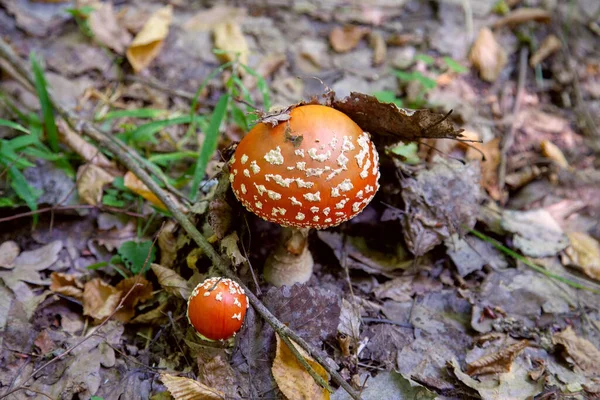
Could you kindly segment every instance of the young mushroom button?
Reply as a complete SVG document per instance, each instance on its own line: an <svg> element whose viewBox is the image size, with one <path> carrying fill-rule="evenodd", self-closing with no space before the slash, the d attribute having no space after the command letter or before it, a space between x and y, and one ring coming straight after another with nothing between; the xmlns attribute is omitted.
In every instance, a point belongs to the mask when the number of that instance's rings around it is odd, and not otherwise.
<svg viewBox="0 0 600 400"><path fill-rule="evenodd" d="M332 108L319 105L307 105L294 108L290 113L290 119L274 127L263 123L257 124L240 142L230 163L230 179L233 191L238 200L250 211L266 220L290 227L323 229L335 226L354 217L368 205L378 189L379 169L379 156L368 134L346 115Z"/></svg>
<svg viewBox="0 0 600 400"><path fill-rule="evenodd" d="M277 286L306 282L312 274L313 260L307 245L307 236L309 228L324 229L341 224L359 214L371 201L379 187L379 155L368 134L345 114L330 107L318 105L304 105L290 110L290 119L274 127L264 123L257 124L240 142L230 162L230 182L235 196L247 209L266 220L286 227L280 244L266 261L264 271L265 280Z"/></svg>
<svg viewBox="0 0 600 400"><path fill-rule="evenodd" d="M223 340L232 337L242 327L248 305L248 300L242 288L233 280L216 277L208 279L196 286L188 300L187 316L189 322L195 329L199 336L209 340Z"/></svg>

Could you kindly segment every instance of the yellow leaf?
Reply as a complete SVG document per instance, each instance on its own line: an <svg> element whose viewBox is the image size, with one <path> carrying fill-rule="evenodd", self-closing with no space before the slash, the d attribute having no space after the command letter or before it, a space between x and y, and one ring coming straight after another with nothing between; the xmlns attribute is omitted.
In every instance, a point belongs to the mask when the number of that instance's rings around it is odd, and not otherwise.
<svg viewBox="0 0 600 400"><path fill-rule="evenodd" d="M562 168L568 168L569 165L563 153L560 148L548 140L543 140L541 143L541 149L542 153L545 157L549 159Z"/></svg>
<svg viewBox="0 0 600 400"><path fill-rule="evenodd" d="M161 209L166 210L166 206L158 198L154 193L150 191L148 187L141 181L129 170L124 177L124 185L129 189L135 193L142 197Z"/></svg>
<svg viewBox="0 0 600 400"><path fill-rule="evenodd" d="M233 61L239 53L239 62L245 65L248 63L248 45L240 27L237 23L229 21L218 24L213 27L214 43L215 47L225 53L217 55L223 62Z"/></svg>
<svg viewBox="0 0 600 400"><path fill-rule="evenodd" d="M328 391L317 384L287 346L276 333L277 344L276 355L272 368L273 375L281 392L290 400L310 399L312 400L329 399L330 395ZM315 361L302 349L292 341L293 344L307 362L325 381L329 381L329 376L325 369Z"/></svg>
<svg viewBox="0 0 600 400"><path fill-rule="evenodd" d="M224 393L215 389L209 387L199 382L189 378L179 377L169 374L161 374L161 379L164 384L175 400L216 400L225 399Z"/></svg>
<svg viewBox="0 0 600 400"><path fill-rule="evenodd" d="M600 243L592 237L582 232L571 232L567 234L570 241L570 247L565 251L571 262L581 268L585 274L594 279L600 280Z"/></svg>
<svg viewBox="0 0 600 400"><path fill-rule="evenodd" d="M150 16L149 20L145 24L142 29L137 35L127 50L126 55L128 60L136 73L146 68L154 59L159 53L162 47L164 40L167 36L172 19L172 6L169 5L158 10Z"/></svg>
<svg viewBox="0 0 600 400"><path fill-rule="evenodd" d="M100 201L102 196L103 186L113 181L114 177L99 166L92 164L85 164L80 166L77 173L77 188L80 198L86 203L92 205L97 205Z"/></svg>

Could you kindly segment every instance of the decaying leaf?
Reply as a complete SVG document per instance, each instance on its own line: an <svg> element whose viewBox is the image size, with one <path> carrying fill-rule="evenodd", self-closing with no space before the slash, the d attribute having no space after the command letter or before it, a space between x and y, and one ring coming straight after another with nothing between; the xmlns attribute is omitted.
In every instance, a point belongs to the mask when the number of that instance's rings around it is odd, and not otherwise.
<svg viewBox="0 0 600 400"><path fill-rule="evenodd" d="M214 7L200 11L185 22L184 27L186 30L193 31L208 31L212 29L217 25L229 21L236 21L245 15L246 9L231 7L219 4L216 4Z"/></svg>
<svg viewBox="0 0 600 400"><path fill-rule="evenodd" d="M176 260L178 248L177 241L174 232L177 226L177 225L173 220L167 222L163 228L159 233L157 241L160 251L160 264L165 267L170 268Z"/></svg>
<svg viewBox="0 0 600 400"><path fill-rule="evenodd" d="M202 382L209 387L215 388L223 392L229 398L233 398L240 397L237 390L239 387L239 383L237 380L236 371L232 368L227 355L223 352L207 359L200 356L198 356L198 361L199 375Z"/></svg>
<svg viewBox="0 0 600 400"><path fill-rule="evenodd" d="M100 203L102 196L103 186L114 181L114 176L113 176L97 165L87 163L80 166L77 173L77 188L80 198L86 203L92 205L96 205Z"/></svg>
<svg viewBox="0 0 600 400"><path fill-rule="evenodd" d="M368 29L360 26L352 25L347 25L343 27L338 26L332 29L329 36L329 40L332 47L337 53L345 53L355 48L364 36L368 33Z"/></svg>
<svg viewBox="0 0 600 400"><path fill-rule="evenodd" d="M246 39L239 25L236 22L229 21L215 25L213 29L214 42L215 48L216 48L224 52L217 56L224 62L232 61L237 58L241 64L247 65L248 61L249 51Z"/></svg>
<svg viewBox="0 0 600 400"><path fill-rule="evenodd" d="M568 168L569 164L560 148L550 141L548 140L543 140L541 143L541 150L543 155L552 161L558 166L562 168Z"/></svg>
<svg viewBox="0 0 600 400"><path fill-rule="evenodd" d="M402 194L405 204L404 214L401 219L405 241L410 251L417 256L423 255L437 245L441 243L455 233L463 233L465 229L470 229L475 225L480 195L479 188L479 168L472 163L464 165L459 162L435 157L432 169L420 171L415 178L405 178L402 183L403 189Z"/></svg>
<svg viewBox="0 0 600 400"><path fill-rule="evenodd" d="M121 308L115 314L115 319L125 323L132 319L135 314L135 307L140 303L142 303L150 299L153 291L151 283L140 275L121 280L116 286L116 290L122 293L121 300L124 300Z"/></svg>
<svg viewBox="0 0 600 400"><path fill-rule="evenodd" d="M88 19L89 26L94 35L94 39L113 50L120 55L124 54L132 39L131 35L125 27L119 25L111 2L99 3L94 11L90 15Z"/></svg>
<svg viewBox="0 0 600 400"><path fill-rule="evenodd" d="M503 229L514 234L513 241L514 246L528 256L535 257L541 257L552 256L565 249L569 243L568 237L563 232L559 225L553 218L547 210L540 209L525 211L514 211L508 210L504 211L501 223Z"/></svg>
<svg viewBox="0 0 600 400"><path fill-rule="evenodd" d="M381 140L386 139L390 142L407 141L417 141L424 138L460 138L462 129L457 129L448 117L426 109L420 110L399 109L394 103L382 103L372 96L356 92L352 92L349 96L341 100L333 100L332 106L347 115L363 129L373 135L375 140Z"/></svg>
<svg viewBox="0 0 600 400"><path fill-rule="evenodd" d="M163 45L164 39L167 37L172 18L172 6L168 5L158 10L152 14L140 32L136 36L127 50L126 55L128 60L136 73L148 67L159 53Z"/></svg>
<svg viewBox="0 0 600 400"><path fill-rule="evenodd" d="M467 236L463 238L454 233L451 237L445 240L445 244L447 248L447 252L454 263L460 276L463 277L475 271L481 270L483 266L488 265L495 269L506 268L508 265L507 261L503 258L502 254L489 243L472 236Z"/></svg>
<svg viewBox="0 0 600 400"><path fill-rule="evenodd" d="M7 241L0 244L0 268L11 269L15 267L13 263L19 254L21 252L17 243L13 241Z"/></svg>
<svg viewBox="0 0 600 400"><path fill-rule="evenodd" d="M46 328L36 337L34 343L39 349L42 354L47 354L51 352L56 346L56 344L50 337Z"/></svg>
<svg viewBox="0 0 600 400"><path fill-rule="evenodd" d="M69 125L62 119L57 122L61 141L67 145L88 163L90 163L109 171L116 169L115 163L110 161L98 148L73 131Z"/></svg>
<svg viewBox="0 0 600 400"><path fill-rule="evenodd" d="M492 354L487 355L472 362L467 365L467 373L472 376L485 374L506 372L510 371L512 363L521 351L526 348L529 344L527 340L522 340L498 351Z"/></svg>
<svg viewBox="0 0 600 400"><path fill-rule="evenodd" d="M16 257L12 263L12 269L8 270L0 270L0 277L9 288L17 295L17 299L19 299L19 293L22 282L26 282L39 285L44 285L49 282L40 276L40 272L48 268L58 261L59 253L63 247L63 241L57 240L37 249L23 252Z"/></svg>
<svg viewBox="0 0 600 400"><path fill-rule="evenodd" d="M233 211L226 199L225 196L218 195L209 202L209 210L207 218L208 222L218 239L223 239L231 229L233 221ZM228 188L229 186L229 182L227 182ZM222 174L226 176L228 174Z"/></svg>
<svg viewBox="0 0 600 400"><path fill-rule="evenodd" d="M469 160L481 160L481 184L487 191L494 200L500 200L502 195L498 187L498 167L500 163L501 156L500 149L500 138L496 138L484 144L476 143L471 143L471 147L469 147L466 153L466 158Z"/></svg>
<svg viewBox="0 0 600 400"><path fill-rule="evenodd" d="M379 371L374 378L369 377L366 382L360 382L360 384L366 383L361 393L361 400L381 400L386 399L402 400L406 399L431 400L438 398L437 394L432 392L421 386L417 385L412 381L403 377L402 375L394 371ZM353 398L342 388L339 388L332 397L332 400L349 400Z"/></svg>
<svg viewBox="0 0 600 400"><path fill-rule="evenodd" d="M164 267L158 264L152 263L151 267L154 273L157 277L158 283L169 293L182 297L183 299L187 299L191 293L191 289L187 281L174 271L172 269Z"/></svg>
<svg viewBox="0 0 600 400"><path fill-rule="evenodd" d="M169 321L166 309L169 305L169 301L165 299L165 301L161 301L158 306L138 315L130 321L133 324L149 324L157 326L163 325Z"/></svg>
<svg viewBox="0 0 600 400"><path fill-rule="evenodd" d="M564 350L563 356L569 363L573 365L576 372L584 374L586 376L598 376L600 373L600 351L588 340L577 336L570 325L566 329L555 334L552 338L554 344L562 346Z"/></svg>
<svg viewBox="0 0 600 400"><path fill-rule="evenodd" d="M134 174L129 170L124 177L124 184L127 188L150 202L157 207L166 210L166 207L158 197Z"/></svg>
<svg viewBox="0 0 600 400"><path fill-rule="evenodd" d="M238 245L239 239L237 232L232 232L232 233L223 238L220 243L221 251L224 251L227 256L231 261L233 266L238 266L248 261L241 253Z"/></svg>
<svg viewBox="0 0 600 400"><path fill-rule="evenodd" d="M52 292L59 293L63 295L73 297L79 299L83 298L83 291L84 285L80 282L78 278L73 275L63 273L59 272L53 272L50 277L51 277L51 284L50 289Z"/></svg>
<svg viewBox="0 0 600 400"><path fill-rule="evenodd" d="M369 36L369 43L373 50L373 65L377 66L382 64L385 61L387 53L387 46L385 40L382 35L378 32L371 32Z"/></svg>
<svg viewBox="0 0 600 400"><path fill-rule="evenodd" d="M507 55L505 51L496 40L492 32L489 28L482 28L479 33L477 38L472 47L469 58L474 67L477 68L482 79L489 82L494 82L499 76L502 70L507 63Z"/></svg>
<svg viewBox="0 0 600 400"><path fill-rule="evenodd" d="M551 21L551 14L547 10L540 8L533 8L521 7L512 11L494 23L492 27L497 28L504 26L514 26L522 24L531 21L539 22L543 23L547 23Z"/></svg>
<svg viewBox="0 0 600 400"><path fill-rule="evenodd" d="M280 390L289 400L304 399L312 399L317 400L330 398L329 392L318 385L300 362L296 358L292 352L282 340L278 334L276 334L277 343L275 360L273 361L272 372L274 377ZM321 365L316 362L301 348L292 341L292 343L310 366L327 382L329 381L329 375Z"/></svg>
<svg viewBox="0 0 600 400"><path fill-rule="evenodd" d="M361 308L359 305L351 303L345 299L342 299L342 304L339 322L338 327L338 332L351 338L357 341L360 337L361 314L360 310Z"/></svg>
<svg viewBox="0 0 600 400"><path fill-rule="evenodd" d="M94 278L85 284L83 294L83 314L90 316L97 320L103 320L112 314L118 305L121 299L122 293L114 287L98 278Z"/></svg>
<svg viewBox="0 0 600 400"><path fill-rule="evenodd" d="M160 378L175 400L222 400L226 398L223 392L222 392L207 386L193 379L183 377L179 377L169 374L161 374Z"/></svg>
<svg viewBox="0 0 600 400"><path fill-rule="evenodd" d="M575 265L583 270L585 274L594 279L600 280L600 244L597 240L583 232L571 232L567 234L571 245L564 251L569 259L569 264Z"/></svg>
<svg viewBox="0 0 600 400"><path fill-rule="evenodd" d="M555 35L552 34L546 37L534 54L530 57L530 66L534 67L538 64L557 51L562 47L562 43L559 38Z"/></svg>

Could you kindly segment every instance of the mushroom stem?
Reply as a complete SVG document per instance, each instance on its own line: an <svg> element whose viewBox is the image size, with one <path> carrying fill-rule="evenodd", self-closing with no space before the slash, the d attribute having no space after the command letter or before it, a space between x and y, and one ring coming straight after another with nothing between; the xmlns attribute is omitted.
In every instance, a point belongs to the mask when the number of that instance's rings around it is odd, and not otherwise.
<svg viewBox="0 0 600 400"><path fill-rule="evenodd" d="M277 248L270 254L266 261L263 273L266 281L278 287L285 285L291 286L296 283L304 283L308 281L312 274L314 262L311 254L308 248L308 228L288 228L283 229L282 236Z"/></svg>

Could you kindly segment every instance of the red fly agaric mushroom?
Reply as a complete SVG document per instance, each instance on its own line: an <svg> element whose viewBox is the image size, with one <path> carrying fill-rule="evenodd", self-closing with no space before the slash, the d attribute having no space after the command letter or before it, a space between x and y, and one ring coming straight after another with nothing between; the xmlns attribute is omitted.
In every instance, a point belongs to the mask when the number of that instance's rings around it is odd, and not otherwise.
<svg viewBox="0 0 600 400"><path fill-rule="evenodd" d="M286 239L267 261L264 273L268 281L278 286L306 282L312 274L312 258L307 249L307 232L309 228L325 229L339 224L352 218L362 211L373 198L379 187L379 155L368 134L345 114L330 107L319 105L304 105L292 109L288 120L274 127L265 123L259 123L241 140L230 162L230 180L234 194L247 209L268 221L293 229L284 233Z"/></svg>
<svg viewBox="0 0 600 400"><path fill-rule="evenodd" d="M187 315L189 323L194 327L199 336L209 340L223 340L232 337L242 326L248 306L248 301L243 289L235 281L216 277L207 279L196 286L188 300Z"/></svg>

